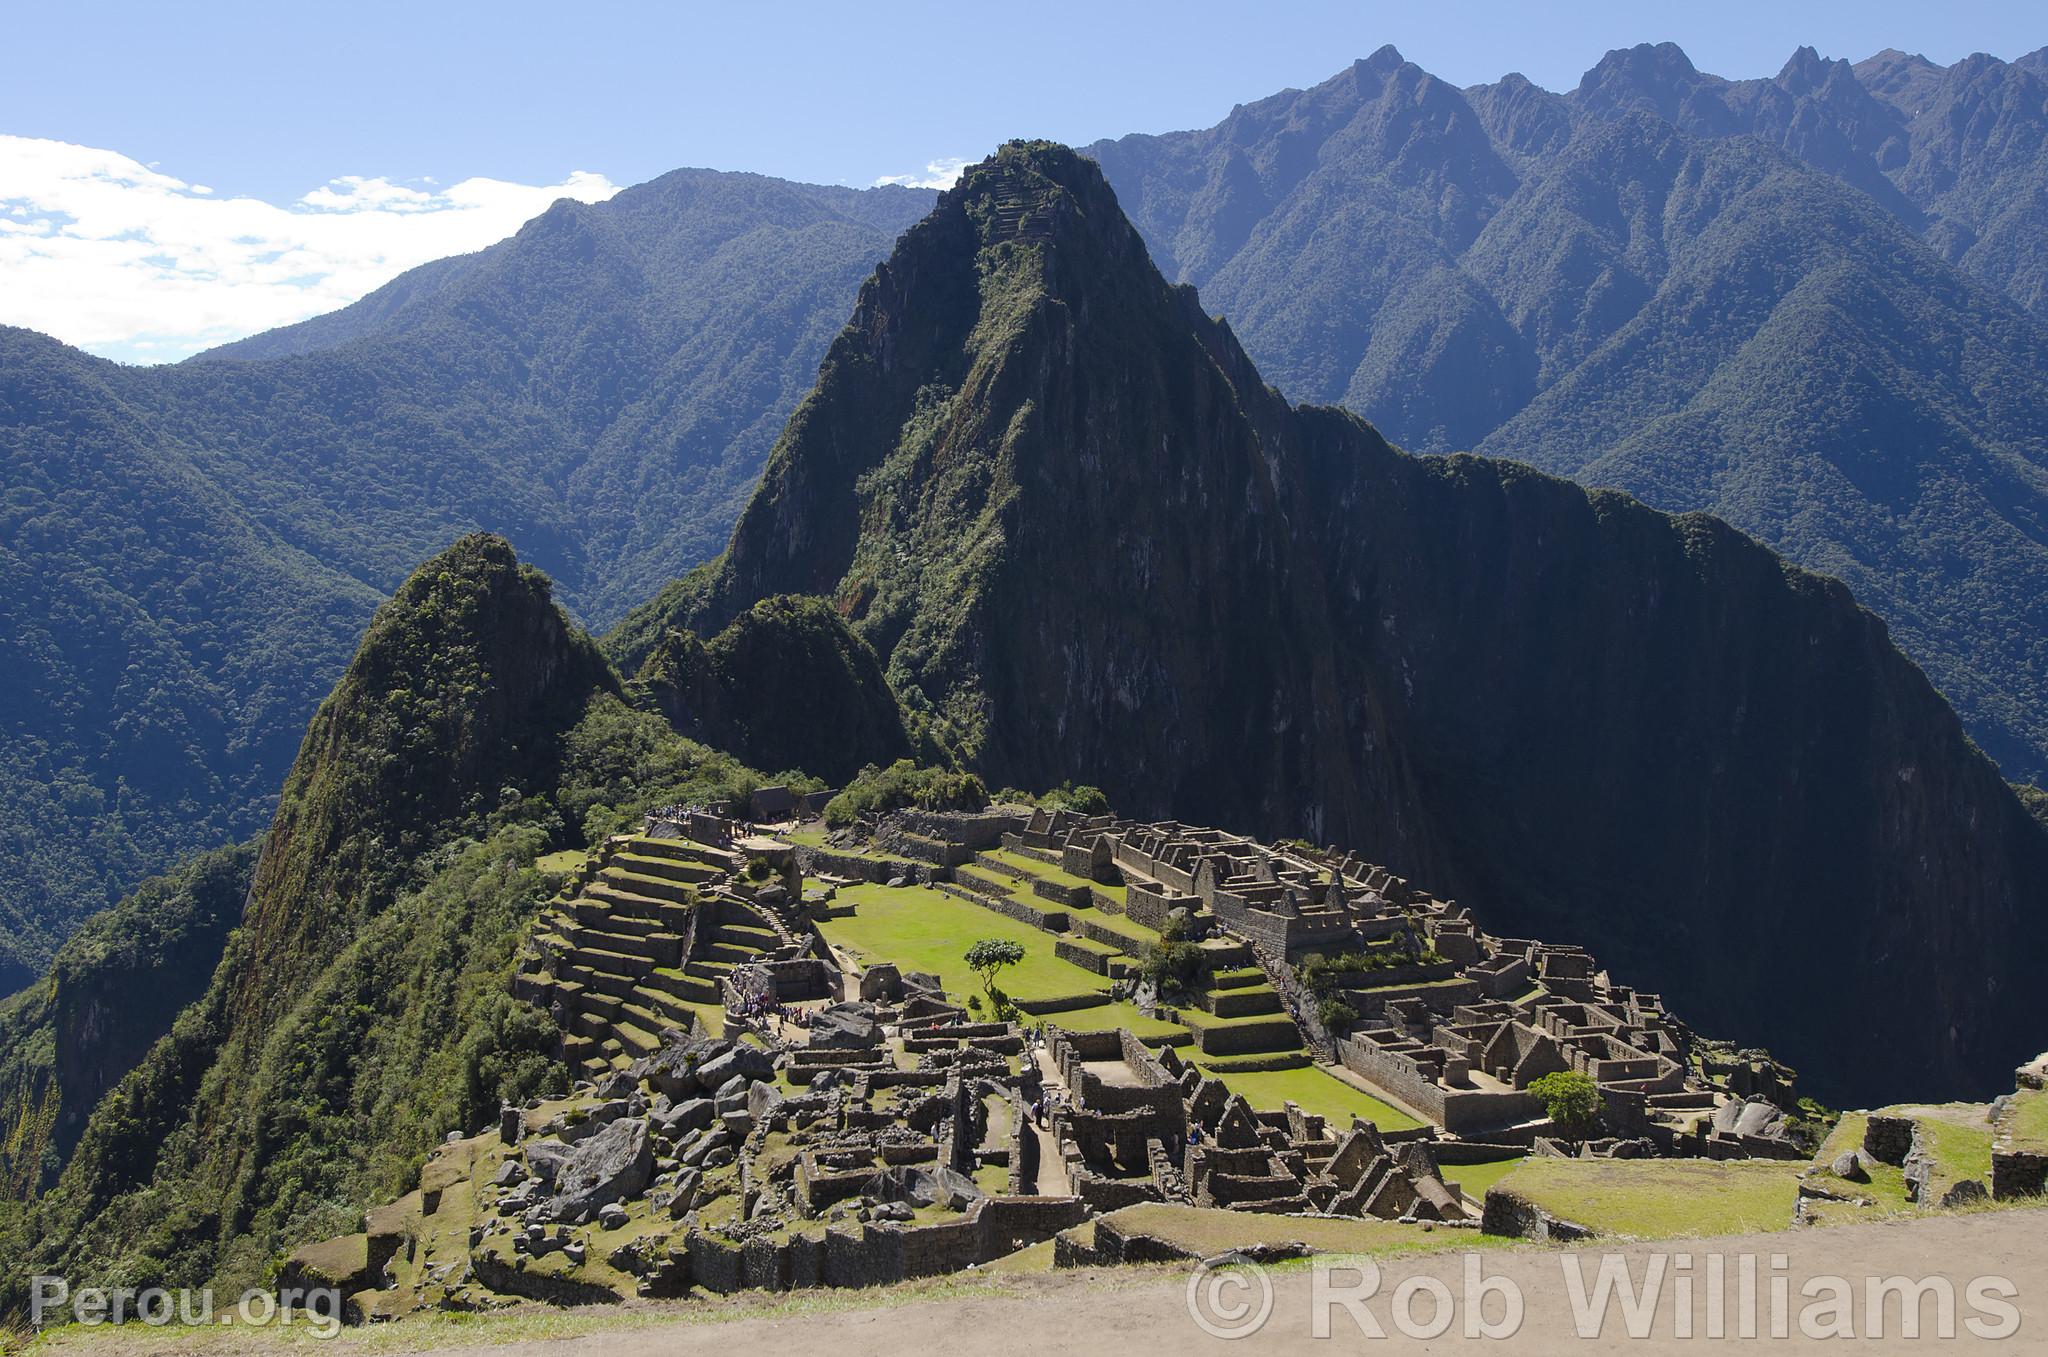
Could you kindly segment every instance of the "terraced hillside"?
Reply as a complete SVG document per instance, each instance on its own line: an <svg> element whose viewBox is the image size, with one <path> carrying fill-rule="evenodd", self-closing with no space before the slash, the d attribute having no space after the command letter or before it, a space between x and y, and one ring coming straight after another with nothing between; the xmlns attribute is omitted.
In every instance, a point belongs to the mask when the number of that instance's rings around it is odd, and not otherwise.
<svg viewBox="0 0 2048 1357"><path fill-rule="evenodd" d="M774 906L761 902L774 871L750 881L748 853L689 841L641 836L617 836L579 871L571 888L539 919L519 982L521 996L556 1010L564 1033L564 1058L584 1075L598 1076L661 1050L663 1029L720 1032L725 1004L721 984L739 965L794 958L805 946Z"/></svg>
<svg viewBox="0 0 2048 1357"><path fill-rule="evenodd" d="M1411 1129L1420 1121L1316 1062L1287 1006L1246 943L1227 937L1201 943L1207 968L1190 1004L1163 1007L1155 1018L1115 995L1135 980L1146 952L1164 941L1159 931L1125 914L1126 885L1096 882L1067 872L1047 853L1011 837L922 884L887 885L868 882L841 886L817 925L825 940L855 963L886 961L937 975L950 993L964 997L979 989L963 958L968 947L983 937L1015 941L1025 948L1025 961L1002 975L1000 984L1027 1017L1081 1033L1127 1028L1148 1046L1174 1046L1206 1072L1217 1075L1261 1110L1278 1111L1288 1101L1339 1123L1359 1115L1389 1130ZM788 837L812 845L824 843L817 830L799 830Z"/></svg>

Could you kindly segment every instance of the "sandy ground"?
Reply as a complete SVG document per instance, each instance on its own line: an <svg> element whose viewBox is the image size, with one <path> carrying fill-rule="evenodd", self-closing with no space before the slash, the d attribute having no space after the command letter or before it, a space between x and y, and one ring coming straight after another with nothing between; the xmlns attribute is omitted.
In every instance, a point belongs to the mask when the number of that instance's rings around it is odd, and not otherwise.
<svg viewBox="0 0 2048 1357"><path fill-rule="evenodd" d="M1846 1319L1864 1350L1895 1351L1926 1347L2048 1352L2048 1211L2002 1211L1901 1222L1607 1250L1502 1250L1390 1260L1380 1264L1380 1286L1363 1304L1388 1341L1374 1343L1342 1304L1315 1305L1316 1278L1304 1263L1269 1271L1273 1304L1265 1323L1241 1339L1212 1338L1190 1318L1190 1293L1227 1311L1252 1306L1239 1325L1256 1313L1260 1289L1172 1270L1115 1286L1085 1275L1020 1280L1013 1294L811 1316L672 1327L497 1349L534 1357L620 1357L652 1353L758 1357L829 1352L854 1357L981 1352L1108 1354L1329 1351L1339 1345L1434 1352L1456 1347L1505 1353L1605 1352L1651 1354L1685 1352L1710 1346L1705 1300L1710 1256L1724 1259L1724 1335L1739 1337L1739 1274L1744 1254L1757 1260L1756 1346L1795 1352L1842 1348L1840 1339L1803 1336L1802 1308L1821 1305L1809 1318L1834 1323L1825 1288L1808 1300L1801 1289L1821 1275L1840 1277L1853 1288ZM1648 1337L1631 1338L1618 1301L1596 1337L1581 1337L1574 1315L1566 1258L1578 1259L1590 1291L1606 1256L1622 1258L1640 1284L1661 1255L1667 1279ZM1939 1340L1937 1301L1921 1302L1921 1341L1906 1342L1897 1298L1883 1305L1880 1324L1867 1312L1866 1277L1946 1278L1954 1286L1953 1340ZM1465 1337L1467 1268L1519 1287L1527 1309L1512 1338ZM1979 1339L1964 1324L2001 1316L1970 1301L1969 1282L1983 1275L2010 1281L2019 1329L2004 1340ZM1448 1333L1432 1341L1403 1332L1395 1316L1411 1313L1418 1331L1430 1326L1432 1298L1420 1293L1405 1312L1393 1300L1403 1282L1431 1277L1448 1288L1456 1315ZM1690 1267L1694 1337L1679 1337L1677 1277ZM1772 1339L1771 1277L1785 1277L1785 1339ZM1485 1322L1504 1322L1503 1302L1495 1298L1481 1314ZM1357 1284L1357 1273L1331 1275L1332 1287ZM1320 1307L1328 1324L1319 1340L1314 1319Z"/></svg>
<svg viewBox="0 0 2048 1357"><path fill-rule="evenodd" d="M1452 1349L1519 1354L1688 1352L1718 1343L1707 1317L1711 1259L1722 1259L1725 1339L1741 1338L1741 1259L1756 1260L1755 1347L1783 1352L1964 1350L2048 1353L2048 1210L2009 1210L1604 1250L1501 1249L1384 1260L1364 1310L1387 1338L1372 1342L1342 1303L1315 1304L1318 1280L1306 1262L1270 1269L1271 1305L1265 1321L1235 1341L1210 1336L1190 1316L1190 1297L1206 1305L1216 1327L1240 1330L1260 1308L1261 1282L1217 1281L1188 1267L985 1278L964 1295L922 1297L915 1291L853 1296L806 1312L794 1306L708 1320L705 1307L667 1312L630 1306L610 1322L585 1311L592 1328L573 1337L479 1345L459 1334L414 1332L442 1354L512 1353L519 1357L641 1357L645 1353L724 1357L951 1357L955 1354L1114 1354L1371 1350L1439 1353ZM1641 1286L1661 1257L1665 1280L1645 1338L1632 1338L1618 1301L1593 1336L1581 1337L1567 1276L1575 1259L1590 1291L1610 1256ZM1511 1337L1466 1336L1468 1271L1516 1287L1526 1308ZM1920 1339L1906 1339L1896 1295L1868 1312L1869 1279L1895 1276L1934 1283L1919 1305ZM415 1347L404 1324L340 1337L331 1351L400 1351ZM1422 1290L1405 1311L1398 1301L1405 1282L1426 1288L1432 1278L1453 1298L1449 1332L1426 1339L1433 1299ZM149 1336L133 1329L55 1345L61 1352L118 1353ZM2001 1323L1997 1304L2010 1305L2017 1330L2002 1339L1981 1338L1966 1321ZM1803 1336L1802 1315L1810 1321L1845 1324L1858 1341ZM1784 1334L1773 1338L1772 1277L1784 1278ZM1936 1296L1943 1278L1952 1289L1954 1312L1944 1341ZM1839 1277L1851 1288L1848 1308L1835 1313L1824 1277ZM1679 1328L1680 1276L1690 1280L1691 1338ZM1484 1302L1481 1320L1499 1326L1506 1316L1499 1297ZM1989 1300L1969 1287L1988 1277L2011 1285ZM1338 1270L1324 1284L1357 1287L1358 1273ZM241 1350L241 1341L200 1345L198 1352ZM325 1346L302 1338L288 1345L301 1352ZM277 1351L276 1335L248 1351Z"/></svg>

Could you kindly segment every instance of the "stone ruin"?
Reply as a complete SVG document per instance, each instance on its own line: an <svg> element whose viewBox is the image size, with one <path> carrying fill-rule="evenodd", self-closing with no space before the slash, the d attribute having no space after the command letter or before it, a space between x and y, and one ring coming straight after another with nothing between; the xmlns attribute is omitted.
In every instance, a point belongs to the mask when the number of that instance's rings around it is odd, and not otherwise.
<svg viewBox="0 0 2048 1357"><path fill-rule="evenodd" d="M1052 1028L1047 1051L1072 1099L1050 1115L1075 1194L1097 1213L1151 1200L1277 1214L1306 1214L1473 1224L1481 1208L1444 1182L1431 1151L1428 1129L1384 1135L1369 1121L1336 1128L1290 1104L1281 1113L1258 1113L1223 1081L1182 1060L1170 1045L1153 1052L1127 1032L1072 1033Z"/></svg>
<svg viewBox="0 0 2048 1357"><path fill-rule="evenodd" d="M1486 935L1469 912L1356 857L1169 823L1142 824L1059 811L894 814L868 825L864 838L799 846L712 808L671 807L599 848L535 924L514 989L556 1017L565 1061L583 1080L569 1097L506 1110L498 1127L454 1140L427 1164L419 1191L370 1215L363 1233L298 1252L283 1273L292 1283L340 1285L358 1317L527 1296L555 1300L887 1282L974 1266L1133 1203L1475 1226L1482 1207L1445 1178L1445 1168L1525 1153L1795 1156L1784 1113L1792 1076L1763 1055L1700 1042L1652 996L1613 983L1583 949ZM816 930L851 877L926 884L1051 933L1055 951L1186 1032L1151 1045L1126 1030L1066 1031L1054 1010L1014 1022L976 1022L935 981L881 961L849 970ZM1232 1070L1298 1069L1315 1057L1422 1120L1408 1129L1333 1124L1290 1103L1261 1112L1229 1087ZM1581 1145L1558 1143L1530 1084L1566 1068L1595 1080L1608 1136ZM1166 932L1197 943L1210 976L1193 998L1149 993L1134 978L1150 939Z"/></svg>

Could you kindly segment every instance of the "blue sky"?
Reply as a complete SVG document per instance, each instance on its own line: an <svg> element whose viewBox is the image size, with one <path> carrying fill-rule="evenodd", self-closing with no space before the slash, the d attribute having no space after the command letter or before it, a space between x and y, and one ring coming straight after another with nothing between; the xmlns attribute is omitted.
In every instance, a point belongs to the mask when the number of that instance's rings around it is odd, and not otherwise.
<svg viewBox="0 0 2048 1357"><path fill-rule="evenodd" d="M590 198L686 164L856 185L923 172L928 163L980 157L1006 137L1032 134L1080 143L1107 135L1211 125L1235 103L1318 81L1389 41L1421 66L1462 86L1519 70L1543 86L1567 90L1605 50L1642 41L1676 40L1702 69L1733 77L1772 74L1801 42L1853 60L1892 45L1947 63L1978 49L2007 59L2048 43L2048 6L2031 3L1667 3L1584 0L1580 3L1169 3L875 4L354 3L10 4L0 68L0 135L116 152L128 181L152 171L159 197L208 199L365 222L362 245L318 300L322 308L430 248L476 248L534 197L569 190ZM225 311L180 329L175 296L144 320L173 345L277 321L271 313ZM63 336L121 358L150 358L123 336L113 297L106 316ZM282 231L260 262L274 272L323 266L317 249ZM398 229L437 218L451 185L467 185L466 215L426 234ZM44 311L11 314L0 286L0 320L38 324L63 295L46 292ZM201 269L245 268L216 250L191 246ZM0 159L0 214L24 192ZM68 273L52 275L51 289L84 285Z"/></svg>
<svg viewBox="0 0 2048 1357"><path fill-rule="evenodd" d="M631 184L684 164L750 170L815 181L865 183L946 156L979 156L1010 135L1042 135L1069 140L1212 124L1238 102L1317 81L1389 41L1422 67L1462 85L1518 70L1548 88L1568 88L1609 47L1677 40L1702 68L1733 77L1773 74L1800 42L1854 60L1891 45L1946 62L1980 49L2008 59L2048 43L2048 6L2030 3L1660 3L1656 0L1498 3L1165 3L865 4L363 3L27 4L12 0L6 22L14 55L0 84L0 131L110 148L216 189L282 201L340 174L550 182L579 167Z"/></svg>

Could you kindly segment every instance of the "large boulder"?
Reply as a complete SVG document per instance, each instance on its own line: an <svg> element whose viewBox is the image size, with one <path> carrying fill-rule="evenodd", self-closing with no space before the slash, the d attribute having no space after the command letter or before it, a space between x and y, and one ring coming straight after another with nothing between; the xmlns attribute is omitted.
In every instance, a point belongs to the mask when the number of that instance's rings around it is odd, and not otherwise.
<svg viewBox="0 0 2048 1357"><path fill-rule="evenodd" d="M527 1168L535 1178L546 1184L554 1184L562 1167L573 1154L573 1146L558 1139L528 1139L523 1148Z"/></svg>
<svg viewBox="0 0 2048 1357"><path fill-rule="evenodd" d="M720 1089L737 1075L750 1083L773 1077L774 1068L772 1058L756 1047L743 1043L735 1043L721 1053L697 1067L696 1076L700 1087L706 1090Z"/></svg>
<svg viewBox="0 0 2048 1357"><path fill-rule="evenodd" d="M986 1195L969 1176L947 1166L909 1166L893 1166L878 1172L868 1183L864 1195L875 1201L907 1203L913 1206L942 1206L960 1211Z"/></svg>
<svg viewBox="0 0 2048 1357"><path fill-rule="evenodd" d="M654 1168L653 1143L646 1120L637 1118L616 1120L576 1147L555 1175L555 1194L546 1211L549 1219L581 1224L590 1220L603 1205L639 1195L646 1189Z"/></svg>
<svg viewBox="0 0 2048 1357"><path fill-rule="evenodd" d="M866 1004L839 1004L821 1011L813 1017L808 1042L814 1049L863 1050L876 1048L882 1044L882 1033L873 1008Z"/></svg>
<svg viewBox="0 0 2048 1357"><path fill-rule="evenodd" d="M681 1103L669 1110L659 1121L669 1139L680 1139L686 1135L709 1127L716 1118L716 1106L713 1100L708 1098L696 1098Z"/></svg>
<svg viewBox="0 0 2048 1357"><path fill-rule="evenodd" d="M749 1088L744 1109L752 1121L759 1121L774 1117L784 1109L786 1098L773 1082L763 1081L754 1084Z"/></svg>

